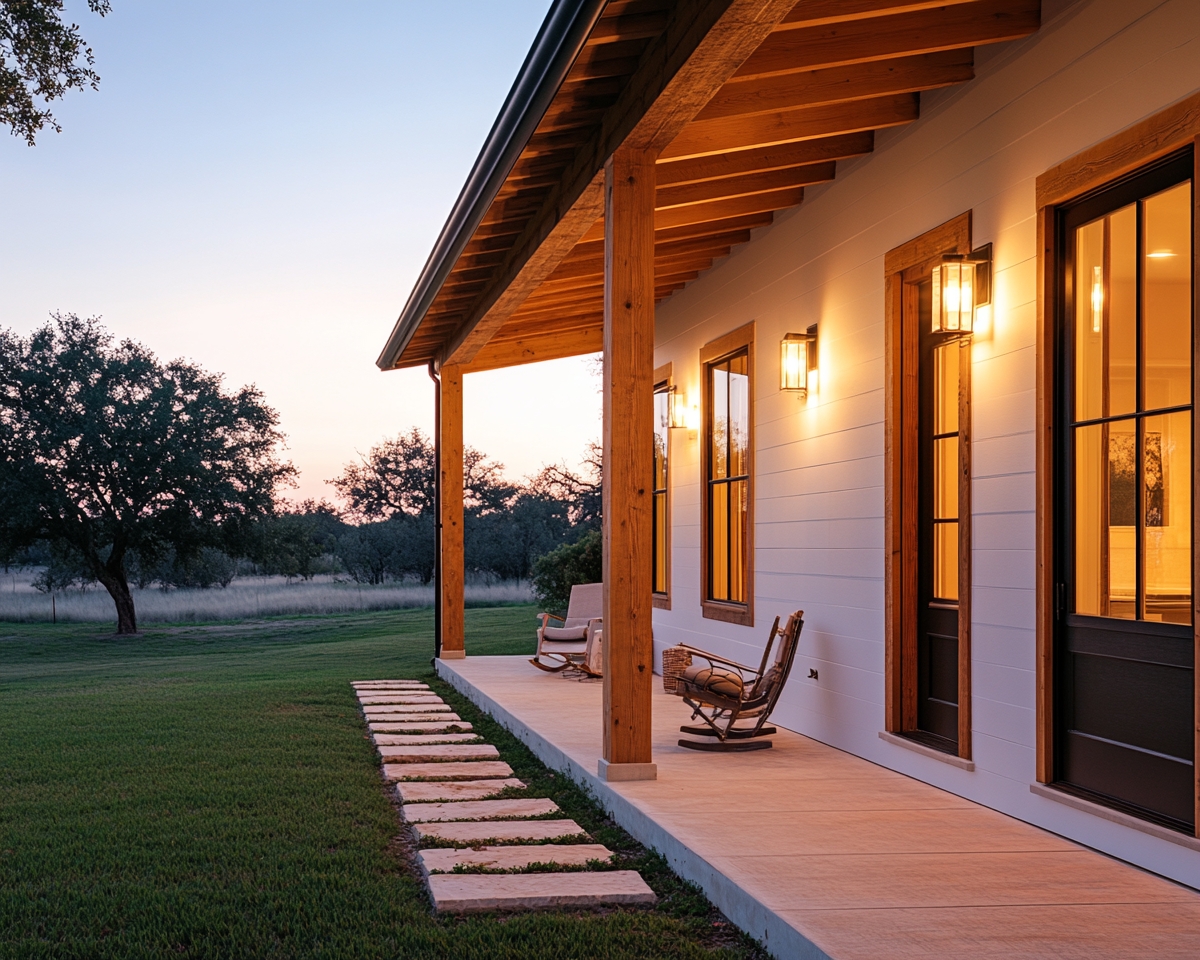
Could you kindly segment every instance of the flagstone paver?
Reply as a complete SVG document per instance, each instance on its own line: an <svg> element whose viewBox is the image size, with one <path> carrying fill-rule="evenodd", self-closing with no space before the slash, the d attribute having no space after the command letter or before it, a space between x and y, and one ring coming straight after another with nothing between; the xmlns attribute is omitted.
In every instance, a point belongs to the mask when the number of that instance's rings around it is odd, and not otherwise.
<svg viewBox="0 0 1200 960"><path fill-rule="evenodd" d="M362 707L395 704L407 702L443 702L438 698L419 698L408 695L378 694L379 695L359 696L359 702Z"/></svg>
<svg viewBox="0 0 1200 960"><path fill-rule="evenodd" d="M463 913L497 910L527 910L649 904L656 903L656 897L637 871L604 871L600 872L542 873L509 875L467 874L437 874L429 877L429 885L436 909L440 912Z"/></svg>
<svg viewBox="0 0 1200 960"><path fill-rule="evenodd" d="M447 732L449 733L437 733L419 734L415 733L397 734L373 734L373 740L377 746L385 745L392 746L410 744L445 743L458 742L469 742L481 739L478 734L472 732L462 733Z"/></svg>
<svg viewBox="0 0 1200 960"><path fill-rule="evenodd" d="M379 747L378 751L383 759L390 762L411 762L449 760L491 760L499 757L498 749L489 744L446 744L440 745L388 746Z"/></svg>
<svg viewBox="0 0 1200 960"><path fill-rule="evenodd" d="M588 836L573 819L514 819L551 816L562 812L553 800L538 797L487 799L509 787L524 788L494 746L486 743L439 698L381 692L377 689L359 689L360 702L381 759L385 779L395 782L403 817L420 841L437 840L475 849L430 848L420 851L422 866L437 911L463 913L493 910L523 910L653 904L656 897L637 872L587 869L595 861L612 861L613 853L599 843L536 843ZM586 868L584 873L458 873L454 870L523 871L536 863ZM509 845L478 848L488 840ZM440 710L420 712L435 702Z"/></svg>
<svg viewBox="0 0 1200 960"><path fill-rule="evenodd" d="M428 689L428 684L421 681L405 679L400 679L396 680L382 680L360 681L352 682L352 686L356 689L386 687L396 687L400 686L419 687Z"/></svg>
<svg viewBox="0 0 1200 960"><path fill-rule="evenodd" d="M506 761L480 761L475 762L407 763L386 763L383 767L384 778L389 781L394 781L414 779L421 780L458 780L473 781L485 778L505 778L513 776L513 770Z"/></svg>
<svg viewBox="0 0 1200 960"><path fill-rule="evenodd" d="M397 737L404 733L467 733L470 729L470 724L459 719L452 722L436 721L432 720L421 724L370 724L371 737L382 736L387 733ZM380 744L383 740L376 740L376 745ZM392 745L400 743L397 739Z"/></svg>
<svg viewBox="0 0 1200 960"><path fill-rule="evenodd" d="M413 728L413 725L426 725L432 723L465 726L469 728L469 724L453 713L436 714L395 715L383 720L368 720L368 727L371 731L386 732L401 732L405 729Z"/></svg>
<svg viewBox="0 0 1200 960"><path fill-rule="evenodd" d="M555 864L559 866L585 866L592 861L608 862L614 854L601 844L525 844L510 846L487 846L479 849L467 848L433 848L419 851L425 873L452 872L456 867L498 870L522 869L534 864Z"/></svg>
<svg viewBox="0 0 1200 960"><path fill-rule="evenodd" d="M556 820L492 821L418 823L413 826L420 838L435 838L465 845L472 845L486 840L507 841L536 840L550 840L577 836L586 833L573 819Z"/></svg>
<svg viewBox="0 0 1200 960"><path fill-rule="evenodd" d="M365 712L379 712L386 713L425 709L438 710L447 710L451 709L442 699L433 697L395 697L388 703L361 704Z"/></svg>
<svg viewBox="0 0 1200 960"><path fill-rule="evenodd" d="M492 796L509 787L523 789L527 784L516 778L485 780L428 782L424 781L401 781L396 784L397 794L403 803L433 801L478 800Z"/></svg>
<svg viewBox="0 0 1200 960"><path fill-rule="evenodd" d="M554 801L543 798L521 798L515 799L418 803L405 803L402 808L403 817L410 823L443 821L482 820L511 817L533 817L558 812L560 808Z"/></svg>

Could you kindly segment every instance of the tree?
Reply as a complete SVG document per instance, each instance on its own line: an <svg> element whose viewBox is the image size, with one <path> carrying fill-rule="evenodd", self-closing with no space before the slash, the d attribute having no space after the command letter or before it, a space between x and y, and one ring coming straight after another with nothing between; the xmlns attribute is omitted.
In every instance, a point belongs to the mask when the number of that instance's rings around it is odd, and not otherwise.
<svg viewBox="0 0 1200 960"><path fill-rule="evenodd" d="M593 529L573 543L564 544L539 558L535 563L532 581L535 597L547 612L565 611L568 606L572 585L601 582L603 578L602 562L603 552L602 533Z"/></svg>
<svg viewBox="0 0 1200 960"><path fill-rule="evenodd" d="M48 125L58 133L62 130L45 104L63 96L69 89L98 88L100 78L93 68L94 57L75 24L67 25L62 21L63 0L0 0L0 122L8 126L14 135L23 137L30 146L35 145L36 133ZM102 17L111 10L109 0L88 0L88 8Z"/></svg>
<svg viewBox="0 0 1200 960"><path fill-rule="evenodd" d="M9 556L41 539L75 556L108 591L116 606L118 634L136 633L136 613L128 583L127 562L133 551L148 568L173 553L176 564L196 558L204 546L235 550L253 518L273 513L277 488L293 479L295 468L279 459L278 417L254 386L226 393L221 378L181 359L163 365L143 346L128 340L117 343L95 320L55 314L54 320L24 339L0 329L0 555Z"/></svg>
<svg viewBox="0 0 1200 960"><path fill-rule="evenodd" d="M592 442L583 461L586 471L582 474L576 473L563 464L546 466L530 480L529 487L531 493L568 504L570 521L572 525L591 530L599 530L601 522L602 494L602 462L603 452L600 444Z"/></svg>
<svg viewBox="0 0 1200 960"><path fill-rule="evenodd" d="M340 476L330 481L347 503L350 514L362 520L386 519L401 514L415 516L433 512L435 479L435 452L432 444L420 429L415 427L407 433L376 445L360 463L347 465ZM505 508L518 489L503 479L503 465L490 460L478 450L467 446L464 451L464 507L468 512L485 513Z"/></svg>

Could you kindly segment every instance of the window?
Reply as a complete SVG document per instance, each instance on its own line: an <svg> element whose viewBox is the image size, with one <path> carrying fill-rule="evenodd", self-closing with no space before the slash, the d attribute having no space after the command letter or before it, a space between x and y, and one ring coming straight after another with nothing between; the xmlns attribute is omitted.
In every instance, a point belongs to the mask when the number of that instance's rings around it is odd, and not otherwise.
<svg viewBox="0 0 1200 960"><path fill-rule="evenodd" d="M1059 209L1060 364L1058 372L1058 461L1061 467L1055 494L1060 605L1054 630L1058 664L1055 782L1060 788L1191 834L1195 826L1195 694L1192 610L1193 554L1193 332L1192 155L1188 152Z"/></svg>
<svg viewBox="0 0 1200 960"><path fill-rule="evenodd" d="M652 587L654 606L661 608L670 608L670 522L669 477L670 435L671 369L670 364L655 370L654 407L654 457Z"/></svg>
<svg viewBox="0 0 1200 960"><path fill-rule="evenodd" d="M704 551L702 604L704 616L752 626L753 567L752 558L753 453L753 324L707 346L701 354L705 413L703 464Z"/></svg>
<svg viewBox="0 0 1200 960"><path fill-rule="evenodd" d="M971 339L933 330L933 273L945 255L971 253L971 218L969 212L888 253L886 260L888 426L887 430L885 520L888 549L886 556L887 730L968 761L971 755L970 646L970 455Z"/></svg>

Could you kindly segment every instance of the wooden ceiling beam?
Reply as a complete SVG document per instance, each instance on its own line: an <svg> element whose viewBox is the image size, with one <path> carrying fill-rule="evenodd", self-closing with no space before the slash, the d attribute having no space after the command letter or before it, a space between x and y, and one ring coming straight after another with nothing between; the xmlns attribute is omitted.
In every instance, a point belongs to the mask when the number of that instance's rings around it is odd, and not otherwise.
<svg viewBox="0 0 1200 960"><path fill-rule="evenodd" d="M873 16L845 22L777 31L762 44L735 73L734 80L795 72L1017 39L1033 33L1040 24L1041 0L974 0L969 2L884 16Z"/></svg>
<svg viewBox="0 0 1200 960"><path fill-rule="evenodd" d="M694 157L768 145L884 128L913 122L919 117L919 94L899 94L890 96L841 104L823 105L773 113L698 122L688 126L663 154L664 158Z"/></svg>
<svg viewBox="0 0 1200 960"><path fill-rule="evenodd" d="M575 291L602 285L604 275L602 270L598 273L592 273L560 279L545 281L538 289L538 298L549 298L561 293L572 295ZM676 260L664 261L665 267L673 273L689 273L699 268L697 265L701 258L690 256L683 259L683 266L679 266ZM656 281L658 276L656 260ZM711 257L707 260L711 264Z"/></svg>
<svg viewBox="0 0 1200 960"><path fill-rule="evenodd" d="M772 191L790 187L812 185L833 180L837 166L833 160L821 163L780 169L662 188L656 192L656 209L667 209L679 206Z"/></svg>
<svg viewBox="0 0 1200 960"><path fill-rule="evenodd" d="M771 192L656 211L655 216L655 230L714 221L744 214L773 212L802 203L804 188L796 187Z"/></svg>
<svg viewBox="0 0 1200 960"><path fill-rule="evenodd" d="M503 342L494 346L487 345L477 352L472 361L462 366L463 373L471 373L599 352L603 349L603 325L601 321L592 326L563 333L553 333L521 340Z"/></svg>
<svg viewBox="0 0 1200 960"><path fill-rule="evenodd" d="M773 145L767 147L714 154L683 160L658 163L657 168L657 185L661 187L690 183L815 163L854 158L873 151L873 130L856 133Z"/></svg>
<svg viewBox="0 0 1200 960"><path fill-rule="evenodd" d="M742 116L813 105L864 99L891 94L915 92L949 86L969 81L974 77L974 47L967 47L916 55L772 76L727 84L697 116L697 122L732 116Z"/></svg>
<svg viewBox="0 0 1200 960"><path fill-rule="evenodd" d="M777 27L776 31L827 24L842 23L849 21L951 6L955 4L973 2L974 0L897 0L805 0L796 5Z"/></svg>
<svg viewBox="0 0 1200 960"><path fill-rule="evenodd" d="M515 315L496 333L490 343L518 340L549 333L570 331L603 322L603 309L602 304L598 307L578 312L563 312L549 318L525 318Z"/></svg>
<svg viewBox="0 0 1200 960"><path fill-rule="evenodd" d="M672 7L664 29L641 49L636 69L597 129L580 144L560 183L548 192L539 211L528 222L476 307L442 352L441 362L465 364L550 273L600 216L604 162L621 146L657 151L668 145L793 7L794 0L680 0ZM626 48L626 42L591 47L581 54L582 61L593 51Z"/></svg>
<svg viewBox="0 0 1200 960"><path fill-rule="evenodd" d="M721 250L750 241L750 229L742 229L679 239L670 239L656 242L654 249L655 257L663 257L686 253L706 253L712 251ZM592 241L577 245L563 265L589 261L603 262L603 241Z"/></svg>
<svg viewBox="0 0 1200 960"><path fill-rule="evenodd" d="M655 237L656 244L692 238L708 236L735 230L750 230L769 225L773 218L770 211L761 211L748 214L732 214L717 221L701 221L694 224L681 224L670 227L656 228ZM580 243L604 243L604 220L599 220L584 236Z"/></svg>

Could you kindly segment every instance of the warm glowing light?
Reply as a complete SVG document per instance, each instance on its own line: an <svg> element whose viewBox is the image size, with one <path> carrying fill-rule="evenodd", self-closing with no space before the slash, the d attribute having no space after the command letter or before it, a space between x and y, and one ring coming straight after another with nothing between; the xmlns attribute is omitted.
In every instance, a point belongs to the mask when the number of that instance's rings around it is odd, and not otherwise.
<svg viewBox="0 0 1200 960"><path fill-rule="evenodd" d="M991 333L992 311L992 305L989 303L977 305L976 310L974 324L974 334L979 337L986 339Z"/></svg>
<svg viewBox="0 0 1200 960"><path fill-rule="evenodd" d="M1103 277L1102 267L1096 264L1093 268L1093 276L1091 294L1092 332L1096 334L1101 333L1104 300Z"/></svg>
<svg viewBox="0 0 1200 960"><path fill-rule="evenodd" d="M1147 254L1147 259L1161 259L1172 258L1178 255L1174 251L1163 249L1165 250L1156 250Z"/></svg>
<svg viewBox="0 0 1200 960"><path fill-rule="evenodd" d="M975 307L976 262L961 260L951 260L942 263L933 273L933 333L972 333Z"/></svg>
<svg viewBox="0 0 1200 960"><path fill-rule="evenodd" d="M812 325L806 334L789 333L781 340L780 369L780 389L806 396L810 388L811 368L815 366L816 326Z"/></svg>
<svg viewBox="0 0 1200 960"><path fill-rule="evenodd" d="M671 386L668 393L668 424L670 428L687 428L686 396L678 391L676 387Z"/></svg>

